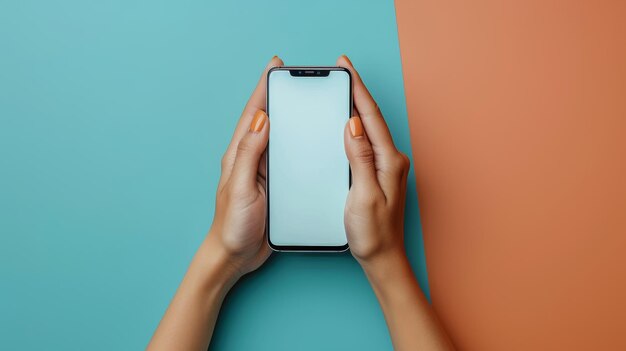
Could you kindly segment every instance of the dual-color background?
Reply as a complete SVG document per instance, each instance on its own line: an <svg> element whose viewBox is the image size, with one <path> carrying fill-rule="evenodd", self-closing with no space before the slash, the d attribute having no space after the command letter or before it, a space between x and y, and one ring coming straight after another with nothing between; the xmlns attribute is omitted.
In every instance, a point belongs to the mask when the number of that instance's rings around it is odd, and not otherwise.
<svg viewBox="0 0 626 351"><path fill-rule="evenodd" d="M626 122L626 8L619 1L396 1L240 2L178 1L28 1L0 2L0 349L143 349L211 222L220 160L241 110L267 60L277 53L289 64L333 64L339 54L349 54L382 108L400 150L412 155L415 172L410 179L406 226L408 252L420 281L459 348L476 350L529 349L624 349L626 317L626 167L624 163ZM383 350L392 348L383 317L359 266L347 255L276 255L258 272L240 282L225 301L212 346L219 350Z"/></svg>

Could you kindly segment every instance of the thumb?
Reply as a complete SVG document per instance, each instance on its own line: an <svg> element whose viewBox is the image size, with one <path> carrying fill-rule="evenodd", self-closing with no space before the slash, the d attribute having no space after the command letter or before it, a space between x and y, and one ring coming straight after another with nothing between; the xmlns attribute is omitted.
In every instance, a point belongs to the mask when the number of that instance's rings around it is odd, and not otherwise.
<svg viewBox="0 0 626 351"><path fill-rule="evenodd" d="M364 187L371 190L380 188L377 180L374 156L372 146L364 130L360 117L354 115L349 121L345 128L344 137L345 150L349 161L352 173L352 182L354 187Z"/></svg>
<svg viewBox="0 0 626 351"><path fill-rule="evenodd" d="M267 145L269 136L269 119L264 111L258 110L255 114L247 131L239 142L237 148L232 175L231 175L238 184L246 184L253 185L256 181L260 162Z"/></svg>

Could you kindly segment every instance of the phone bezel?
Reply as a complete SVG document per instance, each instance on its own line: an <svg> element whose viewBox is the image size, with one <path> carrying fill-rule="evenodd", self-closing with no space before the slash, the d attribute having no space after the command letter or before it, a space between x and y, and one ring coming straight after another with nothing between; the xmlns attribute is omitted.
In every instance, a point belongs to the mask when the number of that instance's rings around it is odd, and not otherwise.
<svg viewBox="0 0 626 351"><path fill-rule="evenodd" d="M349 249L348 243L340 246L310 246L288 245L276 245L272 243L270 233L270 189L269 185L270 169L269 159L270 145L271 139L266 148L266 195L266 232L268 244L273 251L284 252L343 252ZM330 71L342 71L348 73L349 83L349 102L350 110L348 119L353 115L353 83L351 71L343 67L333 66L280 66L269 69L266 78L266 111L268 118L271 118L269 108L269 87L270 77L273 72L280 71L310 71L327 71L330 75ZM350 166L348 168L349 188L353 185ZM316 77L316 75L301 75L308 77Z"/></svg>

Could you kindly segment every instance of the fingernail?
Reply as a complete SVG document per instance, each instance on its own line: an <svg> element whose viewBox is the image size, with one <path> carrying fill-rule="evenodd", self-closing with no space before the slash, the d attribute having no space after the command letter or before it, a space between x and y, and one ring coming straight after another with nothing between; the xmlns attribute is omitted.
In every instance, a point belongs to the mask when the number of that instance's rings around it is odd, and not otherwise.
<svg viewBox="0 0 626 351"><path fill-rule="evenodd" d="M351 118L350 117L349 124L352 137L357 138L362 137L364 134L363 126L360 117L356 116Z"/></svg>
<svg viewBox="0 0 626 351"><path fill-rule="evenodd" d="M353 66L352 62L350 60L347 56L348 55L343 54L342 57L344 57L347 62L352 66Z"/></svg>
<svg viewBox="0 0 626 351"><path fill-rule="evenodd" d="M249 131L254 133L258 133L259 132L263 129L267 116L264 111L260 110L258 110L255 114L253 119L250 125Z"/></svg>

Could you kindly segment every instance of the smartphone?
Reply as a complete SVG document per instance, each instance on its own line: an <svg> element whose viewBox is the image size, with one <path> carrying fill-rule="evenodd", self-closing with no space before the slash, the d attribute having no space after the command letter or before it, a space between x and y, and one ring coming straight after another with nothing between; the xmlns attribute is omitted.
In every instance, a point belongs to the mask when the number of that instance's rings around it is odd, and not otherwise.
<svg viewBox="0 0 626 351"><path fill-rule="evenodd" d="M266 161L267 165L266 188L267 210L266 230L270 247L277 251L346 251L348 247L344 224L344 209L351 181L350 168L344 149L344 128L352 113L352 79L349 70L339 67L277 67L269 70L267 77L267 104L266 109L270 122L270 132Z"/></svg>

